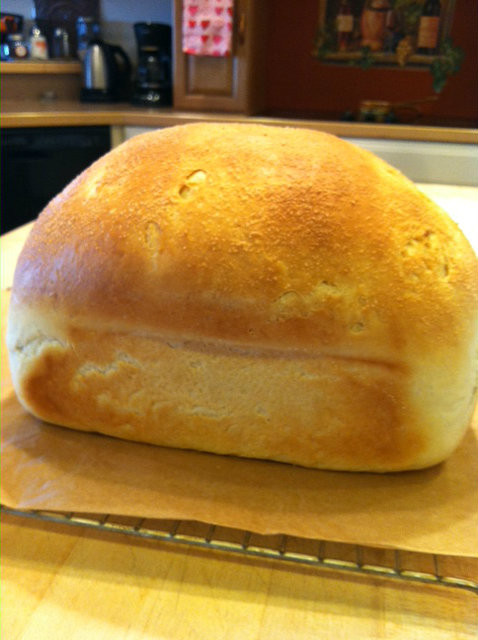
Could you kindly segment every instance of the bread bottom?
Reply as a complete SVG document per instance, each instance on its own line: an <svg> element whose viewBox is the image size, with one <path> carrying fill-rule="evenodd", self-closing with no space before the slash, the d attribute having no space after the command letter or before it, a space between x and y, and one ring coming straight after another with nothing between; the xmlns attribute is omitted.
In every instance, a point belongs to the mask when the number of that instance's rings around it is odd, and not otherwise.
<svg viewBox="0 0 478 640"><path fill-rule="evenodd" d="M412 395L417 383L406 367L391 363L325 356L294 350L254 350L213 343L174 342L156 337L70 328L67 340L48 337L40 332L32 333L12 350L11 365L14 382L19 398L27 409L40 418L56 424L141 442L292 463L304 466L337 470L394 471L430 466L444 459L456 444L463 430L462 424L457 425L461 433L442 436L448 426L435 424L433 416L427 420L423 411L429 401L420 388L420 408Z"/></svg>

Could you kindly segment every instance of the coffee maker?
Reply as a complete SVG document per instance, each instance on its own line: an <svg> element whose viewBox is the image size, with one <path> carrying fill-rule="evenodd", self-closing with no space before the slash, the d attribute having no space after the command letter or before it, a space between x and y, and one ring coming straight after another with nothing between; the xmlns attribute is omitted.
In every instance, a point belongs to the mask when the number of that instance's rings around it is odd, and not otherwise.
<svg viewBox="0 0 478 640"><path fill-rule="evenodd" d="M132 100L132 104L151 106L172 106L171 53L171 28L168 24L142 22L133 24L138 48L138 65Z"/></svg>

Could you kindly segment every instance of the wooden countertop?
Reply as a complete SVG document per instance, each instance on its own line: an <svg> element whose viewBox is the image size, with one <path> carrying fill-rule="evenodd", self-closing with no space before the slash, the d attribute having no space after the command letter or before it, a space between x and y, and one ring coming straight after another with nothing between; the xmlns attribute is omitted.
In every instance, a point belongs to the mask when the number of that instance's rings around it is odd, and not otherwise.
<svg viewBox="0 0 478 640"><path fill-rule="evenodd" d="M88 640L156 638L174 640L214 638L227 640L257 638L264 640L367 638L394 640L426 639L441 640L474 640L478 633L477 596L470 592L447 587L418 584L258 558L133 537L123 534L3 514L2 537L2 628L5 638L45 640ZM420 185L421 189L452 213L477 248L476 220L477 189L442 185ZM26 225L2 237L2 288L10 286L15 262L31 225ZM447 575L460 575L477 581L477 562L447 557Z"/></svg>
<svg viewBox="0 0 478 640"><path fill-rule="evenodd" d="M197 121L254 122L275 125L299 126L328 132L339 136L353 138L369 138L474 144L478 143L478 130L461 128L345 122L279 118L260 116L249 116L210 112L186 112L165 108L156 108L134 107L126 103L112 104L90 104L75 102L28 100L19 101L11 100L3 100L1 126L6 128L21 127L76 126L94 125L159 127Z"/></svg>
<svg viewBox="0 0 478 640"><path fill-rule="evenodd" d="M4 637L19 640L90 640L155 638L185 640L258 638L265 640L364 638L395 640L425 639L442 640L474 640L477 634L476 595L442 587L430 587L298 566L278 561L240 557L227 553L132 538L125 535L4 516L2 530L3 587L2 592Z"/></svg>

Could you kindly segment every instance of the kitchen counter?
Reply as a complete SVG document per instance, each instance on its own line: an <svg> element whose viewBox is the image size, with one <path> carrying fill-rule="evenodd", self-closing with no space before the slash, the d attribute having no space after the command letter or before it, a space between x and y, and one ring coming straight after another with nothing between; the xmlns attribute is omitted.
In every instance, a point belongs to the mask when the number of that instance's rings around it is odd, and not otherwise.
<svg viewBox="0 0 478 640"><path fill-rule="evenodd" d="M2 550L3 568L2 591L4 637L19 640L125 640L147 639L190 640L240 640L258 638L262 640L293 640L367 638L394 640L430 639L437 640L475 640L478 628L476 617L476 595L457 590L316 569L275 560L258 559L171 543L161 543L119 534L4 515L2 529Z"/></svg>
<svg viewBox="0 0 478 640"><path fill-rule="evenodd" d="M132 537L124 534L9 515L4 515L2 530L2 628L5 638L45 640L106 640L132 640L141 638L188 639L302 639L369 638L395 640L431 638L435 640L470 640L476 638L478 630L476 594L462 590L337 571L332 568L323 569L272 559L255 558L214 550ZM450 212L478 251L477 223L478 189L443 185L418 185L422 190ZM15 262L31 226L27 225L2 236L2 289L11 285ZM460 572L476 582L478 578L476 561L448 557L448 573Z"/></svg>
<svg viewBox="0 0 478 640"><path fill-rule="evenodd" d="M461 128L348 122L279 118L263 116L250 116L212 112L187 112L164 108L134 107L126 103L98 104L90 104L73 101L63 101L17 100L10 99L2 101L2 111L1 126L6 128L17 127L79 126L90 125L161 127L190 122L207 121L236 122L253 122L274 125L298 126L323 131L347 138L370 138L390 140L403 140L473 144L478 143L478 130Z"/></svg>

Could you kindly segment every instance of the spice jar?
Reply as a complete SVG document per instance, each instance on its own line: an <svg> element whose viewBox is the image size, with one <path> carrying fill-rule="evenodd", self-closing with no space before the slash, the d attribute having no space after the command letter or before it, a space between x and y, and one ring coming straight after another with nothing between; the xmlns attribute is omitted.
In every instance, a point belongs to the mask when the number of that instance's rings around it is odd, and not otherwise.
<svg viewBox="0 0 478 640"><path fill-rule="evenodd" d="M13 60L20 59L24 59L28 57L28 49L27 44L21 34L10 34L7 39L9 50L9 58Z"/></svg>

